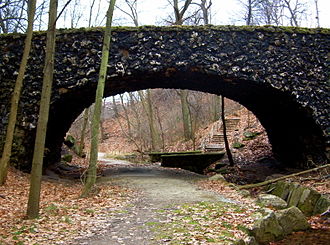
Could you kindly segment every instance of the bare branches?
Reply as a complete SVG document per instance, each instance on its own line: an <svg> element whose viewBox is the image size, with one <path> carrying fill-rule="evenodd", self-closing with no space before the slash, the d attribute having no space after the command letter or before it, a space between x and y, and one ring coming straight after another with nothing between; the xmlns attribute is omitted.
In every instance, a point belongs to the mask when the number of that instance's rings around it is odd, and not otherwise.
<svg viewBox="0 0 330 245"><path fill-rule="evenodd" d="M247 25L264 25L262 24L271 25L284 25L299 26L301 18L307 14L306 3L302 0L245 0L240 2L246 7L245 20Z"/></svg>
<svg viewBox="0 0 330 245"><path fill-rule="evenodd" d="M116 8L118 9L129 17L133 22L136 27L139 26L138 17L137 4L137 0L124 0L129 10L128 11L121 7L117 3Z"/></svg>
<svg viewBox="0 0 330 245"><path fill-rule="evenodd" d="M0 2L0 33L7 33L14 32L25 31L27 24L27 0L22 1L16 0L5 0Z"/></svg>

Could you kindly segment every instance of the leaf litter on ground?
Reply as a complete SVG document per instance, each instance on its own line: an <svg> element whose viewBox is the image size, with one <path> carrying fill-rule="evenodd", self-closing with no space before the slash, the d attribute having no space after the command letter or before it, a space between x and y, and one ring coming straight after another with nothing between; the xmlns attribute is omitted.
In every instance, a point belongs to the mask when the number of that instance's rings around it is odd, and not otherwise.
<svg viewBox="0 0 330 245"><path fill-rule="evenodd" d="M123 208L134 195L133 191L108 183L98 185L94 194L86 198L79 198L83 187L80 183L75 182L43 181L42 185L40 209L40 214L38 219L30 220L25 219L29 187L29 175L14 169L10 168L7 181L5 185L0 187L0 244L65 244L74 238L85 237L104 231L109 225L108 220L112 213Z"/></svg>

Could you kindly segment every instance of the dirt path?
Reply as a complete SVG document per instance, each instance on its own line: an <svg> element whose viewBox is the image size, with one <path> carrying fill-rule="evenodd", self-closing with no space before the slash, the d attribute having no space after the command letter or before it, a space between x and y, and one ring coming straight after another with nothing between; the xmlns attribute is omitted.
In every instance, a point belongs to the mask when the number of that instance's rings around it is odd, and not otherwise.
<svg viewBox="0 0 330 245"><path fill-rule="evenodd" d="M118 167L118 165L106 172L107 177L102 178L102 180L136 189L140 193L137 197L126 209L116 213L111 213L109 220L109 230L101 235L94 235L87 239L74 241L72 244L90 244L94 245L109 244L125 244L129 245L160 244L155 239L156 234L153 228L152 224L162 222L167 222L169 218L163 210L175 210L176 205L194 203L203 201L214 202L234 202L212 192L198 189L199 188L193 183L205 177L182 170L165 169L158 166L148 167L139 167L128 165Z"/></svg>

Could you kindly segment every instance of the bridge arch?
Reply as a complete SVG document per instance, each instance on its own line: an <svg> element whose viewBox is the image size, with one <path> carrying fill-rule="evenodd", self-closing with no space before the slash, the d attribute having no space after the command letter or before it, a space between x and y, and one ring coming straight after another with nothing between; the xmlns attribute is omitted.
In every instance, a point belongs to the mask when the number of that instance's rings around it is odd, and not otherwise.
<svg viewBox="0 0 330 245"><path fill-rule="evenodd" d="M167 88L188 89L222 95L238 102L254 113L266 130L275 155L284 164L291 166L303 165L309 159L319 163L326 161L329 124L329 59L330 47L329 30L264 27L210 27L150 27L117 29L113 34L105 96L126 92L150 88ZM102 41L102 30L64 30L58 36L53 93L46 145L48 149L48 159L51 163L59 159L60 150L65 134L77 116L94 101ZM17 141L21 141L22 148L17 150L17 157L23 167L29 166L34 138L42 74L44 34L34 36L34 47L23 93ZM22 42L22 37L7 36L0 39L2 55L0 59L0 70L4 84L0 85L4 93L0 98L2 105L0 113L6 119L8 112L8 94L13 84L12 75L18 67L17 48ZM2 136L5 119L0 124Z"/></svg>
<svg viewBox="0 0 330 245"><path fill-rule="evenodd" d="M148 75L148 79L143 78L143 86L138 86L133 89L138 90L150 88L164 88L187 89L221 95L238 102L254 113L266 130L276 158L282 163L288 166L292 166L302 165L306 161L306 157L317 157L322 156L322 152L318 150L322 147L322 131L318 128L310 114L310 112L301 107L298 103L289 96L275 89L270 86L257 84L257 82L237 79L233 80L217 76L204 74L198 71L188 71L188 69L183 72L174 72L169 76L157 72ZM94 92L96 88L88 88L88 89L66 94L63 98L53 105L52 114L50 118L47 146L54 153L52 161L58 160L60 156L60 151L65 135L74 121L83 110L94 102ZM133 91L130 89L131 79L122 79L126 81L118 80L111 80L105 91L105 97L111 96L119 93ZM60 118L64 120L57 120Z"/></svg>

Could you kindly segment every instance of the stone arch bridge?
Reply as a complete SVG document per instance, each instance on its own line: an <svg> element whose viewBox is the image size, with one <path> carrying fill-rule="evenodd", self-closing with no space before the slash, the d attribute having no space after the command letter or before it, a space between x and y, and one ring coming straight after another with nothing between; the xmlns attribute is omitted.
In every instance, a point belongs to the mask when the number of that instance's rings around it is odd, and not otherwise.
<svg viewBox="0 0 330 245"><path fill-rule="evenodd" d="M105 96L149 88L167 88L188 89L223 95L242 104L256 115L266 130L276 156L282 163L291 166L297 166L312 160L317 163L325 163L329 149L329 83L330 29L315 29L274 27L270 26L257 27L207 26L205 27L162 27L116 28L113 33L112 44L109 61ZM103 29L76 29L74 30L60 30L57 36L55 78L52 93L50 116L46 144L46 163L49 164L60 159L60 149L65 135L74 120L94 99L101 53ZM12 161L23 169L29 169L31 162L37 121L38 105L40 98L45 48L45 33L35 33L33 40L32 54L30 59L20 103L14 149ZM10 95L13 89L24 44L24 36L19 34L0 35L0 151L3 146L10 105Z"/></svg>

